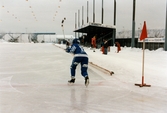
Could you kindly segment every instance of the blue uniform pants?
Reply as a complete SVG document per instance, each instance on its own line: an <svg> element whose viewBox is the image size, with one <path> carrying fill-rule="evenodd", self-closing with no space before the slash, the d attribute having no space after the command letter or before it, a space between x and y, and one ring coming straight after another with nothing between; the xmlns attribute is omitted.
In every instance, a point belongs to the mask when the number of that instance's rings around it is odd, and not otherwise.
<svg viewBox="0 0 167 113"><path fill-rule="evenodd" d="M75 77L75 72L76 68L79 63L81 64L81 75L84 77L88 76L87 70L88 68L88 57L74 57L71 65L71 76L74 77Z"/></svg>

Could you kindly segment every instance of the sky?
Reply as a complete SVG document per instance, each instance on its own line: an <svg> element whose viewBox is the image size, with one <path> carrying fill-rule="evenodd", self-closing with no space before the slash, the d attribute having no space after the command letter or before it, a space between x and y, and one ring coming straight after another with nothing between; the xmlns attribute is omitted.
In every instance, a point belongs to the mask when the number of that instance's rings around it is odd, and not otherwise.
<svg viewBox="0 0 167 113"><path fill-rule="evenodd" d="M61 21L65 18L64 25L64 30L65 34L70 35L74 35L75 25L75 12L78 16L78 11L80 11L80 25L82 22L82 5L84 8L84 12L83 16L85 25L87 22L86 17L87 19L87 1L89 1L89 22L93 22L93 0L0 0L0 32L24 32L28 33L39 32L54 32L59 35L63 34L61 25ZM148 29L165 29L166 11L166 0L136 0L136 6L135 29L141 29L143 22L146 20ZM116 0L117 4L116 25L117 32L125 30L132 30L132 16L133 0ZM114 17L114 0L104 0L104 25L113 25ZM101 16L102 0L95 0L95 23L101 23ZM78 18L77 20L77 27L78 25Z"/></svg>
<svg viewBox="0 0 167 113"><path fill-rule="evenodd" d="M64 51L65 45L48 43L11 43L0 40L0 108L0 112L5 113L15 112L16 113L51 113L56 112L60 113L64 112L77 113L112 113L110 112L119 113L166 113L167 111L166 105L167 101L166 95L167 89L166 77L167 69L167 52L160 48L154 51L145 50L144 65L144 83L152 87L138 87L133 84L141 84L142 74L142 49L136 48L121 47L121 51L116 54L116 47L110 47L110 52L104 56L98 48L95 53L88 47L84 47L84 49L87 53L89 57L89 62L93 62L95 64L108 70L115 71L112 76L107 72L89 64L88 71L90 82L89 86L85 88L84 79L80 74L80 64L76 70L76 82L70 86L67 82L70 78L70 66L72 61L73 55L69 54Z"/></svg>

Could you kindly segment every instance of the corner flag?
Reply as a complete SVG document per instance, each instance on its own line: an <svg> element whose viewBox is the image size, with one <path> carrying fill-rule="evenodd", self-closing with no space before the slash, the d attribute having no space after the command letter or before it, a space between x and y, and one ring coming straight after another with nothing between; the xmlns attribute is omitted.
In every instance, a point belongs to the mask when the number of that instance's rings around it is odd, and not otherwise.
<svg viewBox="0 0 167 113"><path fill-rule="evenodd" d="M134 84L137 86L144 87L142 86L151 87L151 85L146 85L148 84L144 83L144 57L145 47L145 43L144 39L147 38L147 31L146 27L146 23L144 20L144 23L143 28L141 33L140 40L143 40L143 54L142 59L143 57L142 62L142 83L140 84Z"/></svg>
<svg viewBox="0 0 167 113"><path fill-rule="evenodd" d="M146 22L144 21L143 29L142 30L140 38L140 41L145 39L146 37L147 39L147 33Z"/></svg>

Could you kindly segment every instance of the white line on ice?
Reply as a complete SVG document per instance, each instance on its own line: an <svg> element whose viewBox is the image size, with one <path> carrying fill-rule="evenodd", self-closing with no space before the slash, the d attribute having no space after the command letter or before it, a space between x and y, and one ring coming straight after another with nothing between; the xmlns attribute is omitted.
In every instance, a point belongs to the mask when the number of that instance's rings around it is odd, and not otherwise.
<svg viewBox="0 0 167 113"><path fill-rule="evenodd" d="M24 93L14 88L11 84L11 80L13 76L9 76L11 77L5 77L7 78L0 79L0 92L15 92Z"/></svg>

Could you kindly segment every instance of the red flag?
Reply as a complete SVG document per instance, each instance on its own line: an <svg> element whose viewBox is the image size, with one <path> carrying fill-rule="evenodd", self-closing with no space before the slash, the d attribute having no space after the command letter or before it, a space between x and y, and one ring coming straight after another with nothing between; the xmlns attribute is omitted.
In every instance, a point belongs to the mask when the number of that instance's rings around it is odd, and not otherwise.
<svg viewBox="0 0 167 113"><path fill-rule="evenodd" d="M146 22L144 20L144 23L142 31L140 37L140 41L145 39L146 37L147 39L147 33Z"/></svg>

